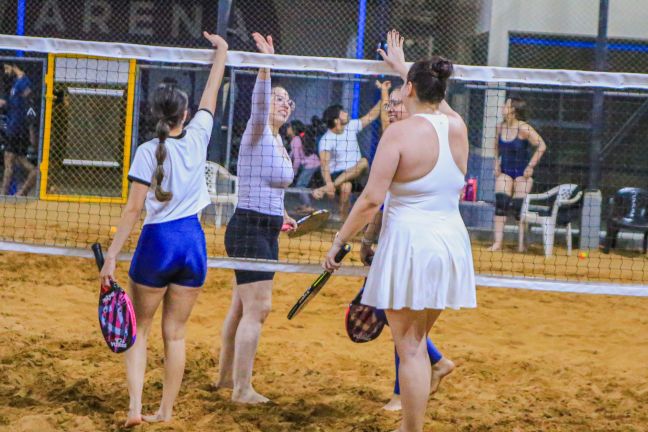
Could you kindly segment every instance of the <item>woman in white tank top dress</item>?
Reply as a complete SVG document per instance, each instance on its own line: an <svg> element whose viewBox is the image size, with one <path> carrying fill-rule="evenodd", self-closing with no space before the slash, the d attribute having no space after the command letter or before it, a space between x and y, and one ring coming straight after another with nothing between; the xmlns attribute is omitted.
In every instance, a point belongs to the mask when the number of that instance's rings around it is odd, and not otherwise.
<svg viewBox="0 0 648 432"><path fill-rule="evenodd" d="M459 212L459 197L463 186L468 156L467 129L460 116L448 109L438 110L445 96L446 82L452 72L452 63L436 56L430 60L416 62L409 71L402 70L405 82L402 91L402 99L412 117L392 125L383 135L376 154L367 186L357 201L327 255L324 267L332 271L340 267L333 258L341 246L352 239L376 213L385 200L385 206L380 240L366 284L362 303L385 310L401 362L399 374L400 379L403 416L400 432L419 432L423 430L425 411L430 389L431 368L426 345L426 335L444 308L476 307L476 293L471 248L469 236Z"/></svg>

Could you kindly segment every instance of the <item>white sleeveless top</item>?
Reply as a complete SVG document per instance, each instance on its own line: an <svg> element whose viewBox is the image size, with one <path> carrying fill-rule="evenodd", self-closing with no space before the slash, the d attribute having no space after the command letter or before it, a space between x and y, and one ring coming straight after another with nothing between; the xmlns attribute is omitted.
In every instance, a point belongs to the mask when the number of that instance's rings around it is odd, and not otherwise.
<svg viewBox="0 0 648 432"><path fill-rule="evenodd" d="M392 182L385 202L382 227L379 242L365 286L362 303L382 309L399 309L406 308L414 310L476 307L476 290L470 238L459 212L459 197L465 182L463 174L453 159L449 143L449 124L446 115L416 114L430 122L436 131L439 144L439 155L435 167L421 178L407 182Z"/></svg>

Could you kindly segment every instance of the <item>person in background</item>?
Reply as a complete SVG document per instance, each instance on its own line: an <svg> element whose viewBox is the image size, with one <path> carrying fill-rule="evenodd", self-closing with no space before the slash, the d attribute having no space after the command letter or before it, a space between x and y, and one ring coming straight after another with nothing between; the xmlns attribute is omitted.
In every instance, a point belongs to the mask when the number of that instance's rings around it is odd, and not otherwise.
<svg viewBox="0 0 648 432"><path fill-rule="evenodd" d="M28 173L22 186L16 191L16 196L25 196L34 186L38 172L35 165L30 162L27 157L30 147L36 147L36 123L37 117L36 110L33 104L33 94L30 80L18 64L14 63L4 63L3 70L5 75L13 80L8 97L0 100L0 108L6 108L7 117L5 134L6 138L6 145L4 155L4 169L1 192L4 196L9 194L16 162Z"/></svg>
<svg viewBox="0 0 648 432"><path fill-rule="evenodd" d="M349 113L344 110L343 105L335 104L330 106L323 112L323 119L328 129L319 142L319 153L321 164L321 172L325 185L313 191L313 195L316 199L320 199L325 195L331 199L335 198L335 193L339 190L339 209L340 217L345 218L349 211L351 194L353 190L360 191L357 178L368 169L368 160L362 156L358 142L357 135L362 129L370 124L379 117L381 106L380 100L366 115L358 119L350 119ZM338 177L346 173L344 180L336 186L335 181Z"/></svg>
<svg viewBox="0 0 648 432"><path fill-rule="evenodd" d="M317 144L316 139L312 125L307 128L300 120L293 120L288 127L286 131L286 135L290 140L290 154L293 164L293 168L296 178L294 186L298 188L308 188L314 175L320 168L320 161L317 152ZM300 198L302 202L294 211L300 214L308 214L315 210L310 204L310 198L308 193L301 193Z"/></svg>
<svg viewBox="0 0 648 432"><path fill-rule="evenodd" d="M507 215L511 212L518 219L525 197L532 190L534 170L545 152L547 147L543 139L534 128L526 122L527 103L522 99L517 97L509 97L502 108L503 121L497 126L494 145L496 150L495 159L495 192L496 203L494 221L494 242L488 251L498 251L502 248L504 229ZM530 157L531 149L535 151Z"/></svg>

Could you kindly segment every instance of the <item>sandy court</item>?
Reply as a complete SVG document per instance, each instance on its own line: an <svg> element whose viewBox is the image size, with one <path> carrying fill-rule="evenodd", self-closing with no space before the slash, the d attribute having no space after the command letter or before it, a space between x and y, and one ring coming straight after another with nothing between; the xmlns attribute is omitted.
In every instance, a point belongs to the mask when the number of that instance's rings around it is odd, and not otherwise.
<svg viewBox="0 0 648 432"><path fill-rule="evenodd" d="M642 340L648 329L648 299L547 293L488 288L478 290L479 309L444 312L432 333L433 340L458 366L429 404L426 431L648 431L648 347ZM274 310L263 332L254 380L257 388L276 403L258 407L240 407L229 402L229 392L213 393L207 385L216 378L220 328L230 300L231 271L210 270L206 286L191 319L188 332L187 369L172 424L140 427L151 431L393 431L400 416L380 410L390 395L393 382L393 347L388 329L377 341L360 345L350 343L343 330L344 307L360 286L359 278L335 278L293 323L284 315L313 276L281 274L276 279ZM87 259L0 253L0 431L118 431L128 405L122 359L105 348L96 322L97 276L93 262ZM162 372L162 347L158 325L150 336L149 364L144 399L146 413L154 410L161 394ZM117 273L125 281L127 264L122 263Z"/></svg>

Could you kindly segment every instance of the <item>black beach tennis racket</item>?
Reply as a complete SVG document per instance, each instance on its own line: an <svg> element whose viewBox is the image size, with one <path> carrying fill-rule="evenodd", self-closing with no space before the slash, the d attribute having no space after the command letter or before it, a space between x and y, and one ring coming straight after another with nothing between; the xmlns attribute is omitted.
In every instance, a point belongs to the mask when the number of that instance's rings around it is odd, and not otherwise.
<svg viewBox="0 0 648 432"><path fill-rule="evenodd" d="M324 271L304 293L291 309L286 317L290 320L300 312L310 301L313 297L319 293L319 292L329 279L332 273L328 271ZM351 251L351 244L344 244L335 256L335 261L339 262Z"/></svg>
<svg viewBox="0 0 648 432"><path fill-rule="evenodd" d="M284 224L281 231L288 231L288 237L293 238L298 237L321 229L328 220L330 216L330 212L327 210L317 210L297 220L297 228L291 231L290 230L291 226L288 224Z"/></svg>
<svg viewBox="0 0 648 432"><path fill-rule="evenodd" d="M101 330L106 343L113 352L118 353L126 351L135 343L136 337L136 319L132 302L124 290L115 281L111 279L108 286L101 284L100 291L98 309L98 317ZM91 246L98 269L101 270L104 264L104 258L100 243L95 243Z"/></svg>

